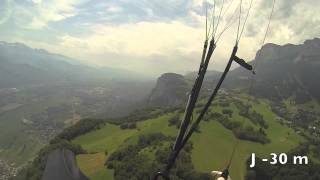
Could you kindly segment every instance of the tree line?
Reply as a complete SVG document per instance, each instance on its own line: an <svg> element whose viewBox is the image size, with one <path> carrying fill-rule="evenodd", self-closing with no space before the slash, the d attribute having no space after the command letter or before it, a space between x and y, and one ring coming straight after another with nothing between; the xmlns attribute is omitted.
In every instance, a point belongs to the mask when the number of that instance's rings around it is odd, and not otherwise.
<svg viewBox="0 0 320 180"><path fill-rule="evenodd" d="M125 180L129 179L140 180L148 180L152 178L157 172L163 169L168 161L169 154L172 148L173 143L175 138L166 136L161 133L153 133L151 134L143 135L138 138L138 142L136 144L125 147L119 148L116 152L112 153L106 162L107 168L114 170L114 178L117 180ZM191 155L192 145L190 142L182 151L178 158L174 167L171 172L171 179L178 180L212 180L209 174L199 172L195 171L191 159Z"/></svg>

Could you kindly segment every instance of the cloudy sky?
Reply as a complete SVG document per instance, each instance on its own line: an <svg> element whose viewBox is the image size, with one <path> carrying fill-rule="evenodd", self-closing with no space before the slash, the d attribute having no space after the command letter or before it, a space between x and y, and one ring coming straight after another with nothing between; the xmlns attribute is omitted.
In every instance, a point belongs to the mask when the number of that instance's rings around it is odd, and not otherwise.
<svg viewBox="0 0 320 180"><path fill-rule="evenodd" d="M0 0L0 40L4 41L24 43L34 48L42 48L54 53L58 53L75 58L84 63L96 66L108 66L157 75L164 72L174 72L183 73L197 69L204 39L205 25L205 7L209 7L214 1L194 0ZM274 14L267 41L278 44L301 43L306 39L320 37L320 1L310 0L277 0ZM261 42L265 32L272 5L272 0L253 0L253 6L240 44L239 55L249 60L253 59L257 50L261 47ZM230 22L235 22L223 35L219 43L213 59L209 69L221 70L225 64L236 38L235 32L237 28L238 7L240 0L225 0L222 19L217 34ZM221 9L223 0L216 0L216 17ZM250 0L243 0L243 17L249 5Z"/></svg>

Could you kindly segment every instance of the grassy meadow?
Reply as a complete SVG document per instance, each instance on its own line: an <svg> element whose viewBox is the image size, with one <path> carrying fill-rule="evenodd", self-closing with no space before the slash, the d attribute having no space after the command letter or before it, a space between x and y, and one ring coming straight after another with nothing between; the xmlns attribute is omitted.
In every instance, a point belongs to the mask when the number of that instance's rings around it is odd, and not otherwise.
<svg viewBox="0 0 320 180"><path fill-rule="evenodd" d="M237 144L234 158L233 158L230 171L233 179L243 180L246 170L246 160L252 153L256 153L260 157L269 157L269 153L286 152L299 145L304 139L290 128L277 122L276 116L271 110L268 101L262 100L258 103L253 104L252 109L262 114L270 127L265 130L267 135L271 142L265 145L249 141L238 140L231 131L223 127L219 122L211 120L202 122L200 126L200 133L195 133L191 139L193 145L192 160L196 170L203 172L209 172L213 170L222 170L228 162L232 153L233 147ZM169 113L162 116L137 123L137 128L132 130L122 130L119 126L108 124L98 130L86 134L76 138L73 142L80 145L91 154L83 155L78 155L77 160L80 168L93 180L113 179L112 175L112 171L107 169L104 164L109 155L122 146L126 146L137 142L138 136L145 134L159 132L169 136L176 136L178 129L174 126L168 126L168 120L174 116L174 113ZM232 120L241 122L245 124L255 126L247 119L238 115L239 111L232 102L228 108L233 110ZM219 106L213 106L210 111L221 112L222 108Z"/></svg>

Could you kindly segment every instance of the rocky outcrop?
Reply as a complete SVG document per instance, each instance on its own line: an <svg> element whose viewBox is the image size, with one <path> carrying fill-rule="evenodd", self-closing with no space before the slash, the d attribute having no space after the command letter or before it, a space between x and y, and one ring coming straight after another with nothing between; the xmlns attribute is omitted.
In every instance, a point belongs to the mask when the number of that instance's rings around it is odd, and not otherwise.
<svg viewBox="0 0 320 180"><path fill-rule="evenodd" d="M184 77L184 76L178 74L172 73L165 73L159 78L158 79L155 87L152 91L148 99L148 105L154 107L176 106L178 106L182 104L187 98L187 94L189 90L188 85Z"/></svg>
<svg viewBox="0 0 320 180"><path fill-rule="evenodd" d="M267 44L260 49L257 53L255 60L258 65L256 71L254 91L255 94L261 96L274 99L293 97L299 102L303 102L313 98L320 100L320 85L318 81L320 74L320 41L319 37L314 39L305 41L303 44L299 45L288 44L283 46L272 44ZM246 80L250 77L250 73L240 68L238 68L229 74L229 80L227 84L232 87L238 86L247 86L250 81Z"/></svg>

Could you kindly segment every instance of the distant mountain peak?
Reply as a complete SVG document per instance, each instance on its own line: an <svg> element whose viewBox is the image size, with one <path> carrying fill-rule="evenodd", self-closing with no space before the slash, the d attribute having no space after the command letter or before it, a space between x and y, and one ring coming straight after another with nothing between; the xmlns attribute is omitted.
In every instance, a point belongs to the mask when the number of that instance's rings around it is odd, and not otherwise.
<svg viewBox="0 0 320 180"><path fill-rule="evenodd" d="M169 81L173 79L184 79L184 76L180 75L181 74L171 73L165 73L161 75L159 79L160 80L168 80Z"/></svg>
<svg viewBox="0 0 320 180"><path fill-rule="evenodd" d="M320 50L319 52L320 44L320 38L316 38L304 41L304 43L300 44L286 44L281 46L276 44L270 43L265 44L257 53L255 59L257 60L261 60L266 61L264 60L277 61L283 61L284 59L288 60L292 60L295 59L300 56L304 57L305 56L316 56L320 55Z"/></svg>
<svg viewBox="0 0 320 180"><path fill-rule="evenodd" d="M164 74L163 74L158 78L157 83L155 87L150 95L148 100L148 104L151 106L161 107L172 106L177 106L184 102L186 94L188 91L188 85L185 79L182 75L174 73L166 73Z"/></svg>
<svg viewBox="0 0 320 180"><path fill-rule="evenodd" d="M293 44L289 43L284 45L280 45L272 43L266 43L265 46L264 44L260 50L268 49L273 48L280 48L278 47L284 48L297 47L306 45L309 46L314 46L319 47L320 45L320 38L312 38L314 39L309 39L304 41L303 43L299 44Z"/></svg>
<svg viewBox="0 0 320 180"><path fill-rule="evenodd" d="M26 86L50 84L55 83L62 83L74 81L81 82L88 82L94 80L99 80L103 79L107 80L116 79L128 79L143 78L141 75L124 70L105 67L101 68L91 67L80 63L78 60L61 55L51 53L43 49L34 49L22 43L13 43L0 41L0 88L22 87Z"/></svg>
<svg viewBox="0 0 320 180"><path fill-rule="evenodd" d="M30 47L27 45L23 43L17 42L10 42L0 41L0 46L4 47L17 48L21 50L30 51L34 51L38 53L49 55L57 55L58 57L58 54L51 53L44 49L39 49ZM60 56L62 56L61 54Z"/></svg>
<svg viewBox="0 0 320 180"><path fill-rule="evenodd" d="M263 46L257 54L255 60L260 62L260 64L256 70L255 80L258 88L255 92L265 97L276 99L282 97L288 98L289 97L296 97L297 101L302 102L311 98L320 99L319 90L320 92L320 87L318 80L320 76L319 72L320 64L320 38L315 38L313 39L307 40L303 43L298 45L290 44L282 45L282 46L270 43ZM231 84L241 85L247 83L238 78L244 76L252 76L241 68L238 68L229 74L233 80Z"/></svg>
<svg viewBox="0 0 320 180"><path fill-rule="evenodd" d="M0 45L14 47L28 49L33 49L31 48L26 45L22 43L16 42L11 43L11 42L0 41Z"/></svg>
<svg viewBox="0 0 320 180"><path fill-rule="evenodd" d="M305 45L309 47L320 48L320 38L313 38L315 39L307 40L305 41L304 44Z"/></svg>

